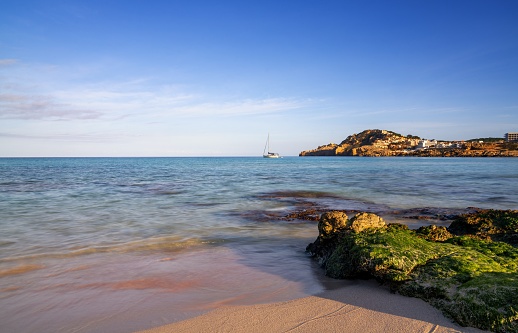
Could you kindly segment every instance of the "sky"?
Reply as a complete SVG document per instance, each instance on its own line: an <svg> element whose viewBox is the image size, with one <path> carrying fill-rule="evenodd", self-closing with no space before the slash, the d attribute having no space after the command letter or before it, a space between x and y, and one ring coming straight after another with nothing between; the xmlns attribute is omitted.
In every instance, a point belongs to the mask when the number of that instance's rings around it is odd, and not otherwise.
<svg viewBox="0 0 518 333"><path fill-rule="evenodd" d="M518 0L348 1L304 0L280 1L120 0L0 0L0 157L51 156L261 156L269 132L271 150L288 157L327 143L339 143L350 135L368 129L382 129L429 139L458 140L486 137L503 137L506 132L518 132Z"/></svg>

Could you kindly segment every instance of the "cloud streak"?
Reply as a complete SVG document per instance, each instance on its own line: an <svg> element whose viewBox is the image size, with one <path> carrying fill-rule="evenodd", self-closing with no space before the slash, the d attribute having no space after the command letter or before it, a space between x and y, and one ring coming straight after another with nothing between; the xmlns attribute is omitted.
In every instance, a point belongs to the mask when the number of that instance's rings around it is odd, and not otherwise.
<svg viewBox="0 0 518 333"><path fill-rule="evenodd" d="M97 136L88 135L84 134L80 135L76 134L72 135L68 134L50 134L46 135L42 134L40 135L18 134L14 133L0 132L0 137L7 138L22 139L26 139L30 140L35 139L42 140L73 141L89 142L91 141L96 142L101 141L105 141L107 138L100 138Z"/></svg>
<svg viewBox="0 0 518 333"><path fill-rule="evenodd" d="M82 109L78 109L72 105L56 102L52 96L36 95L8 94L0 94L0 118L9 119L21 119L25 120L34 119L67 120L74 119L93 119L101 117L101 113L94 110Z"/></svg>
<svg viewBox="0 0 518 333"><path fill-rule="evenodd" d="M153 92L138 92L128 93L108 91L95 91L73 92L62 91L57 95L25 95L21 93L14 93L0 94L0 118L17 119L27 120L32 119L67 120L113 118L150 115L172 117L237 116L278 113L305 107L312 103L308 100L299 100L292 98L249 99L215 102L201 98L197 98L190 94L184 94L172 95Z"/></svg>
<svg viewBox="0 0 518 333"><path fill-rule="evenodd" d="M243 116L267 114L278 113L306 107L309 103L308 101L289 98L268 98L266 99L252 99L236 100L224 102L206 102L194 103L190 105L170 108L165 111L173 115L187 117L222 116Z"/></svg>
<svg viewBox="0 0 518 333"><path fill-rule="evenodd" d="M0 67L9 66L16 64L19 61L16 59L0 59Z"/></svg>
<svg viewBox="0 0 518 333"><path fill-rule="evenodd" d="M160 117L168 118L172 117L191 118L213 116L241 116L278 113L305 107L312 104L312 100L280 97L268 98L227 98L219 96L212 98L199 92L186 91L185 87L169 84L157 85L146 78L141 78L111 82L100 82L76 84L67 81L66 75L54 75L57 79L49 79L43 70L34 69L24 72L4 71L9 74L0 88L0 118L7 119L36 120L112 120L133 117ZM0 64L16 64L15 60L3 59ZM23 83L31 81L31 85Z"/></svg>

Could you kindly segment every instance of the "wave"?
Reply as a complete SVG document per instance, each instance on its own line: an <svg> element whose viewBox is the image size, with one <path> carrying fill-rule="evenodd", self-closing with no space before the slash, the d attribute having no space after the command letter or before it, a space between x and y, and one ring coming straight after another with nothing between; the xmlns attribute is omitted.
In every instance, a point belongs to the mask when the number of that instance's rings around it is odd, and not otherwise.
<svg viewBox="0 0 518 333"><path fill-rule="evenodd" d="M20 265L13 267L5 269L0 270L0 278L3 277L22 274L33 271L41 269L46 267L44 265L34 264L26 264L24 265Z"/></svg>
<svg viewBox="0 0 518 333"><path fill-rule="evenodd" d="M60 259L88 255L103 253L122 253L155 252L160 252L175 253L185 251L190 251L194 249L217 245L227 241L220 239L205 239L191 238L187 239L176 236L164 236L162 237L156 237L117 244L113 244L98 246L88 246L67 250L69 251L39 253L8 257L0 259L0 264L20 261L33 260L40 261L46 259ZM39 265L26 265L28 269L31 267L35 267ZM3 272L0 269L0 278ZM7 273L11 269L5 269ZM21 269L18 270L23 273Z"/></svg>

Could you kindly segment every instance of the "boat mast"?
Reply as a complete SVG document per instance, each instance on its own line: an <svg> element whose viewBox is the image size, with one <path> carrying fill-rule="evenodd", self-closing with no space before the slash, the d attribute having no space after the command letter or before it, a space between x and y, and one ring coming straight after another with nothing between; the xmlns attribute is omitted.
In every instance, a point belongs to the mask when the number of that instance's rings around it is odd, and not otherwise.
<svg viewBox="0 0 518 333"><path fill-rule="evenodd" d="M263 149L263 154L264 156L267 150L266 149L268 148L268 154L269 152L269 132L268 135L264 150Z"/></svg>

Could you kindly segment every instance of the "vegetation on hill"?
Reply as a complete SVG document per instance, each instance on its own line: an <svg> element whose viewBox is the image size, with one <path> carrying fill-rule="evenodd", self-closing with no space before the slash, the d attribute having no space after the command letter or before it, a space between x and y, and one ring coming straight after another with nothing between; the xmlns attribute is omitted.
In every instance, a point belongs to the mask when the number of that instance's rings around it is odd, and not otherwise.
<svg viewBox="0 0 518 333"><path fill-rule="evenodd" d="M481 142L479 141L486 142L494 142L492 143L504 142L504 140L503 138L499 138L490 137L486 138L482 138L470 139L466 141L469 142Z"/></svg>

